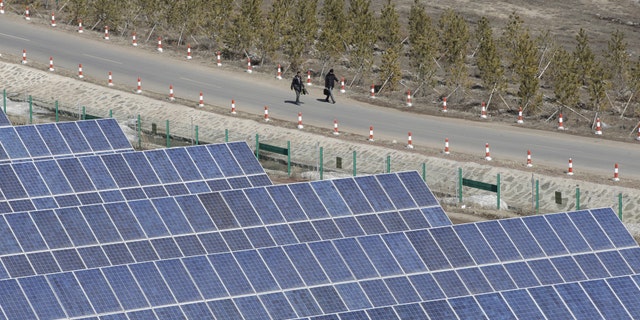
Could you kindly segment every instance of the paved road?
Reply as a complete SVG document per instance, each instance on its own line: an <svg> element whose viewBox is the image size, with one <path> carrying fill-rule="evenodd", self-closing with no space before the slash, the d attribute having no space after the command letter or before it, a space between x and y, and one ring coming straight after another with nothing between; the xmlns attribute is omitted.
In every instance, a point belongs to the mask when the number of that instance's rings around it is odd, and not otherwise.
<svg viewBox="0 0 640 320"><path fill-rule="evenodd" d="M612 176L614 163L619 163L621 175L640 180L640 146L632 142L626 143L609 141L596 137L578 137L559 132L546 132L521 128L514 125L463 121L449 118L426 116L382 108L351 100L337 94L338 104L328 104L319 100L322 96L318 80L314 80L316 85L310 87L311 95L302 97L306 103L299 107L289 103L293 97L288 80L258 80L258 75L207 67L194 61L172 59L155 51L153 44L139 47L114 45L113 41L101 40L101 34L86 32L82 34L61 31L43 24L28 22L14 15L0 15L0 53L20 57L24 48L27 52L27 60L47 64L51 55L54 59L54 68L77 72L78 64L82 63L85 76L106 80L109 71L113 72L113 82L129 85L133 91L137 85L137 78L141 77L143 90L167 95L169 84L173 85L176 96L197 102L201 90L207 105L217 105L228 110L231 99L235 99L238 110L263 115L265 105L269 106L270 117L296 122L298 111L303 112L304 123L332 129L334 119L338 119L340 130L368 136L370 126L374 126L374 139L394 140L406 144L408 131L412 132L413 144L418 148L425 146L442 149L445 137L449 139L452 152L463 152L484 158L485 142L490 144L492 157L497 160L502 159L525 163L527 149L531 149L534 162L558 168L559 172L568 168L568 158L573 158L573 166L575 173L590 172Z"/></svg>

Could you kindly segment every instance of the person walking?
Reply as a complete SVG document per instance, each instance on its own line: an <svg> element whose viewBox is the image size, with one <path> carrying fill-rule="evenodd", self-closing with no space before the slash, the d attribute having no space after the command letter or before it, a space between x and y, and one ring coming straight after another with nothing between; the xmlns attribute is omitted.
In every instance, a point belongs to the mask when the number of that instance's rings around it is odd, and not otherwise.
<svg viewBox="0 0 640 320"><path fill-rule="evenodd" d="M292 80L291 86L291 90L294 90L296 94L296 99L295 104L298 105L300 104L300 100L299 100L301 92L305 91L304 83L303 85L301 74L300 76L300 71L297 71L297 72L293 79Z"/></svg>
<svg viewBox="0 0 640 320"><path fill-rule="evenodd" d="M331 98L332 103L335 104L336 103L332 92L333 92L334 85L339 82L337 77L334 73L334 69L330 69L326 76L325 77L325 87L324 94L326 95L325 102L329 102L329 98Z"/></svg>

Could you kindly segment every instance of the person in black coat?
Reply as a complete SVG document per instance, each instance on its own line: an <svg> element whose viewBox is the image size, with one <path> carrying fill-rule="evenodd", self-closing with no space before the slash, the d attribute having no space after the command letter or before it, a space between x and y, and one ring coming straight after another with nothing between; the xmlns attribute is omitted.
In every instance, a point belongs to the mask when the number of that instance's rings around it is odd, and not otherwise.
<svg viewBox="0 0 640 320"><path fill-rule="evenodd" d="M302 78L300 74L300 71L297 71L297 72L293 79L292 80L291 86L291 90L294 90L296 94L296 99L295 104L299 105L300 103L299 97L300 97L301 92L305 89L304 85L302 81Z"/></svg>
<svg viewBox="0 0 640 320"><path fill-rule="evenodd" d="M325 77L325 92L324 92L326 96L325 101L328 102L330 97L332 101L332 103L336 103L332 92L334 87L334 83L338 83L338 79L334 73L334 69L330 69L328 74Z"/></svg>

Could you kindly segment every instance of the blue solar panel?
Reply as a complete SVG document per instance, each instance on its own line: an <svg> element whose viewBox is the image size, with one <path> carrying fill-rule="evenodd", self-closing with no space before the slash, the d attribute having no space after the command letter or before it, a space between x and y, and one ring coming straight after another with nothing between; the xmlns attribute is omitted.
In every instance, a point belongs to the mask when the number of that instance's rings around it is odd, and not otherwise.
<svg viewBox="0 0 640 320"><path fill-rule="evenodd" d="M630 317L633 308L627 307L640 289L630 276L640 267L640 254L611 210L591 211L504 220L453 226L416 172L341 179L212 193L204 191L202 181L213 172L201 169L196 155L208 156L226 176L227 186L246 187L252 184L244 175L256 169L253 154L245 158L237 155L250 152L245 143L147 152L112 159L127 159L110 166L102 157L90 166L101 169L101 182L85 177L87 160L48 160L49 165L70 182L68 194L52 192L56 201L73 207L3 215L0 226L5 223L0 261L7 274L0 277L0 291L30 303L0 297L0 303L13 303L20 307L1 307L7 317L33 318L48 308L67 317L181 318L190 315L253 319L302 317L386 319L415 317L476 317L563 318L579 314L592 315L594 309L613 318ZM79 205L98 201L107 190L135 200ZM100 189L117 181L125 184L145 180L144 188ZM30 206L29 195L10 201L14 209ZM117 166L131 168L130 177L113 178ZM35 295L26 283L38 276L47 281L28 283L30 287L49 286ZM554 226L555 219L568 227L566 236ZM55 185L43 176L48 189L65 189ZM153 192L162 196L150 200L139 198ZM40 161L34 163L40 173L44 168ZM136 163L150 165L138 171ZM24 192L39 192L31 185ZM589 239L591 232L604 239ZM191 189L202 193L187 196ZM9 174L19 171L10 166ZM180 169L178 162L189 163Z"/></svg>
<svg viewBox="0 0 640 320"><path fill-rule="evenodd" d="M70 142L69 145L73 153L79 154L92 152L91 148L88 143L83 134L80 130L75 122L64 122L58 124L59 129L66 141Z"/></svg>
<svg viewBox="0 0 640 320"><path fill-rule="evenodd" d="M4 111L0 111L0 126L11 126L12 124L7 115Z"/></svg>
<svg viewBox="0 0 640 320"><path fill-rule="evenodd" d="M48 149L44 141L39 134L35 126L18 126L14 128L21 139L27 149L29 153L32 158L41 157L45 157L53 155Z"/></svg>
<svg viewBox="0 0 640 320"><path fill-rule="evenodd" d="M54 156L58 156L71 155L72 152L66 140L62 135L59 130L59 126L51 123L49 124L36 125L35 127L38 131L49 149Z"/></svg>

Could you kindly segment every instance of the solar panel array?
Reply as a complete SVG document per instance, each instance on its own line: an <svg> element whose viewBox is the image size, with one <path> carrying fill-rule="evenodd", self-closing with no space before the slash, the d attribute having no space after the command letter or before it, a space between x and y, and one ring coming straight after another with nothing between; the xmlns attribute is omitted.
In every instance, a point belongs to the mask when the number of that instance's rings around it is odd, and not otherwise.
<svg viewBox="0 0 640 320"><path fill-rule="evenodd" d="M99 119L91 120L16 126L0 126L0 163L20 161L32 161L36 159L46 159L104 153L130 151L134 150L115 119Z"/></svg>
<svg viewBox="0 0 640 320"><path fill-rule="evenodd" d="M0 217L0 318L15 319L376 319L598 319L640 319L640 248L610 208L453 225L416 171L271 186L269 178L257 179L265 185L253 185L251 178L266 176L245 142L74 158L70 165L66 159L27 162L38 173L27 176L21 163L0 166L0 174L19 184L22 190L0 180L6 210ZM58 179L47 178L48 168L59 168L63 175ZM144 193L145 197L128 197L129 189ZM225 184L229 188L211 188L212 181ZM190 192L170 192L175 184ZM61 188L54 181L65 180L70 188ZM101 201L87 201L89 194L96 195ZM250 183L230 183L239 177ZM218 171L217 180L204 181ZM165 190L155 194L151 188Z"/></svg>
<svg viewBox="0 0 640 320"><path fill-rule="evenodd" d="M12 126L10 125L12 125L11 121L8 118L5 112L1 110L0 111L0 127Z"/></svg>
<svg viewBox="0 0 640 320"><path fill-rule="evenodd" d="M356 280L337 269L330 276L315 274L320 268L333 269L335 254L356 254L355 248L360 246L355 239L370 234L377 239L367 239L362 245L368 253L370 244L382 245L378 235L396 230L406 230L451 224L447 217L424 185L416 172L285 185L271 186L171 198L32 212L5 214L2 229L6 232L0 242L5 244L0 260L4 268L0 289L3 294L3 283L14 289L23 288L25 294L1 299L0 305L13 305L19 301L30 301L23 279L42 279L32 290L51 293L50 297L76 296L84 290L84 305L78 307L78 302L62 301L55 306L57 313L49 309L54 300L30 305L44 306L39 310L20 307L4 311L9 318L42 316L73 317L95 314L125 313L133 303L141 311L156 312L160 309L190 302L226 303L233 296L248 294L260 295L275 290L292 290L301 286L326 285L334 281ZM114 282L121 277L136 279L139 287L116 290ZM91 273L90 280L109 283L88 289L77 275ZM309 257L322 253L327 256L321 260L324 266L309 264ZM119 301L105 310L101 300L107 295ZM61 274L67 275L65 285L55 285L52 279ZM356 268L366 251L359 251L350 268ZM396 194L384 192L385 187L403 191ZM385 208L386 214L375 214L375 208ZM366 194L362 188L381 191ZM117 271L110 280L107 275ZM332 242L336 242L336 249L332 249ZM127 281L129 287L136 281ZM140 296L130 297L140 291Z"/></svg>
<svg viewBox="0 0 640 320"><path fill-rule="evenodd" d="M246 143L241 142L152 150L137 152L127 152L79 157L23 162L0 165L0 213L17 212L92 204L190 194L267 185L272 183Z"/></svg>

